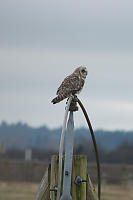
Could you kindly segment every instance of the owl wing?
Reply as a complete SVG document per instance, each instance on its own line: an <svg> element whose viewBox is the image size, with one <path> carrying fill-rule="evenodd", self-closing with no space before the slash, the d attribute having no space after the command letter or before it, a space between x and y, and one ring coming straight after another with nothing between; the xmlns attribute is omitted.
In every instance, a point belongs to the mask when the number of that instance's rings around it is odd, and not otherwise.
<svg viewBox="0 0 133 200"><path fill-rule="evenodd" d="M58 94L63 93L67 95L71 95L70 94L79 92L83 87L84 83L84 80L80 79L78 76L74 76L73 74L71 75L66 77L60 86L57 91L57 95L60 95Z"/></svg>

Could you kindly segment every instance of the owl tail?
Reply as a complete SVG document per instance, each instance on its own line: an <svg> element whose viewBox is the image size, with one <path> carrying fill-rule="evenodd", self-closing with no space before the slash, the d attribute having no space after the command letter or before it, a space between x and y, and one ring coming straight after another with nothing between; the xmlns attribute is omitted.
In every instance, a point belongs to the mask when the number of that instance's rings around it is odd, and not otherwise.
<svg viewBox="0 0 133 200"><path fill-rule="evenodd" d="M59 95L51 101L54 105L55 104L58 103L66 98L66 96Z"/></svg>

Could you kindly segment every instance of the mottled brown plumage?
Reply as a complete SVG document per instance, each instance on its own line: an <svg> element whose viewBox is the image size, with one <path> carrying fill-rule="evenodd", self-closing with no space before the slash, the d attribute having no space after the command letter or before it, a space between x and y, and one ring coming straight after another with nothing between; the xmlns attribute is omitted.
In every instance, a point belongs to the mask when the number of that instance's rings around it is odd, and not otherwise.
<svg viewBox="0 0 133 200"><path fill-rule="evenodd" d="M87 71L86 67L78 67L72 74L66 77L58 89L56 95L57 93L57 97L52 100L52 103L55 104L65 99L66 98L70 97L72 95L79 94L82 89L84 85L85 79L87 75Z"/></svg>

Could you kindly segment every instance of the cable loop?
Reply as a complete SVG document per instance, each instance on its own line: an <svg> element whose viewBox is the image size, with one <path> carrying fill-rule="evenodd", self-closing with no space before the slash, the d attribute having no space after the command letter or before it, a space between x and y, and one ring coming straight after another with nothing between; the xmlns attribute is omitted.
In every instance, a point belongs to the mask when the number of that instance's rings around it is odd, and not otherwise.
<svg viewBox="0 0 133 200"><path fill-rule="evenodd" d="M97 145L93 129L87 113L82 103L78 98L77 96L77 101L81 108L86 119L88 126L89 127L92 139L95 151L96 158L97 168L98 183L98 196L99 200L100 200L101 194L101 177L100 168L100 164L98 152Z"/></svg>

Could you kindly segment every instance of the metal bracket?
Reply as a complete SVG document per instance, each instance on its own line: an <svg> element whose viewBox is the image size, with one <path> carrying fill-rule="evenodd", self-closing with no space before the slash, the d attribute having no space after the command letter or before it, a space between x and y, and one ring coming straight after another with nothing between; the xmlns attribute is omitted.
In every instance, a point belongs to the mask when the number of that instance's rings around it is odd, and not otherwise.
<svg viewBox="0 0 133 200"><path fill-rule="evenodd" d="M52 192L57 192L57 187L53 188L52 189L51 187L50 192L54 191Z"/></svg>
<svg viewBox="0 0 133 200"><path fill-rule="evenodd" d="M77 96L75 95L72 100L69 108L69 111L76 112L74 111L78 111L77 100Z"/></svg>
<svg viewBox="0 0 133 200"><path fill-rule="evenodd" d="M87 182L87 180L83 179L79 176L76 176L74 182L77 186L78 185L83 182Z"/></svg>
<svg viewBox="0 0 133 200"><path fill-rule="evenodd" d="M76 112L74 111L78 111L77 100L78 102L77 97L76 95L73 95L72 98L69 109L69 111ZM68 103L69 98L66 103L67 105Z"/></svg>

